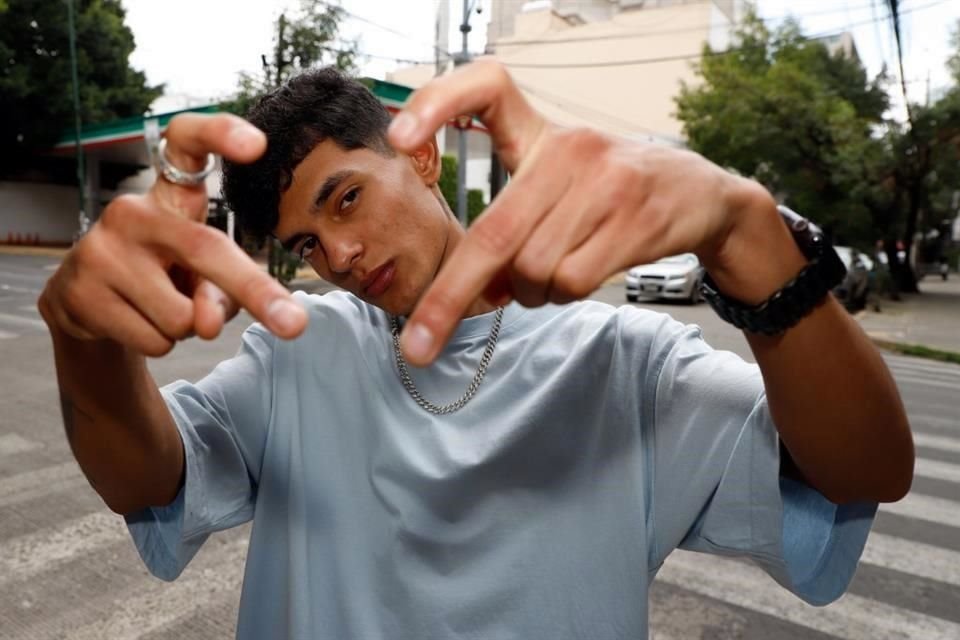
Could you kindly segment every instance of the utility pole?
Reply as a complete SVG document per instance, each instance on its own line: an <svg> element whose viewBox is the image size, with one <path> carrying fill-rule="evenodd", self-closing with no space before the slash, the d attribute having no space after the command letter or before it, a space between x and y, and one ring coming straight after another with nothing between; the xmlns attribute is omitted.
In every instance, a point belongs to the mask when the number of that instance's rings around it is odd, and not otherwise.
<svg viewBox="0 0 960 640"><path fill-rule="evenodd" d="M75 150L77 157L77 179L79 191L79 212L78 219L79 227L77 238L83 236L89 228L89 220L86 214L86 180L81 135L81 123L76 46L76 35L73 0L66 0L68 15L68 24L69 46L71 62L72 85L75 133Z"/></svg>
<svg viewBox="0 0 960 640"><path fill-rule="evenodd" d="M466 180L467 158L467 132L473 119L468 115L468 117L458 118L458 166L457 189L457 217L465 228L468 224L467 215L467 197ZM454 65L459 66L469 63L472 58L468 48L468 36L471 31L470 18L478 0L463 0L463 10L462 21L459 28L462 35L462 47L460 52L454 56Z"/></svg>

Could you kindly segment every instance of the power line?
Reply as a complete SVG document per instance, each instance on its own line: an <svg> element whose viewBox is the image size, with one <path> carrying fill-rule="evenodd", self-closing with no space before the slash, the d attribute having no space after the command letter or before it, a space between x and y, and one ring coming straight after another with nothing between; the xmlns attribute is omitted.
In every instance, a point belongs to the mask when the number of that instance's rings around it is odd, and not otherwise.
<svg viewBox="0 0 960 640"><path fill-rule="evenodd" d="M710 57L726 55L749 49L752 47L736 47L721 51L713 51L648 58L642 58L627 60L581 63L513 63L505 60L501 60L508 68L555 69L593 68L643 65L685 60L699 59L703 56ZM937 1L907 10L898 12L901 16L943 4L946 0L937 0ZM835 36L835 32L805 37L809 40L817 40L828 39ZM873 19L850 23L850 27L861 26L874 23Z"/></svg>
<svg viewBox="0 0 960 640"><path fill-rule="evenodd" d="M903 55L901 40L900 19L905 12L899 11L899 4L898 0L887 0L890 10L890 16L896 41L897 53L897 57L902 91L907 114L907 119L910 126L910 133L913 134L914 126L914 122L912 110L908 96L906 77L904 72Z"/></svg>
<svg viewBox="0 0 960 640"><path fill-rule="evenodd" d="M354 19L395 35L399 36L416 43L422 46L431 48L437 53L450 58L452 54L433 44L428 44L411 35L381 24L352 12L338 5L327 2L321 0L321 3L329 8L341 11L346 15ZM369 56L373 58L378 56Z"/></svg>
<svg viewBox="0 0 960 640"><path fill-rule="evenodd" d="M542 89L534 87L528 83L518 82L518 87L574 116L590 118L590 116L604 120L609 123L632 132L642 132L660 139L669 139L677 143L671 136L641 126L612 114L594 108L550 93Z"/></svg>
<svg viewBox="0 0 960 640"><path fill-rule="evenodd" d="M643 30L592 36L545 39L516 40L492 43L495 47L500 46L507 47L523 45L546 45L624 39L635 39L644 37L694 32L704 30L702 26L694 27L679 27L671 29L655 30ZM827 15L854 10L870 9L873 3L869 5L860 5L853 7L834 8L827 10L803 13L803 17ZM764 23L771 23L791 18L793 14L763 18L757 18ZM749 23L742 22L731 22L728 26L732 29Z"/></svg>

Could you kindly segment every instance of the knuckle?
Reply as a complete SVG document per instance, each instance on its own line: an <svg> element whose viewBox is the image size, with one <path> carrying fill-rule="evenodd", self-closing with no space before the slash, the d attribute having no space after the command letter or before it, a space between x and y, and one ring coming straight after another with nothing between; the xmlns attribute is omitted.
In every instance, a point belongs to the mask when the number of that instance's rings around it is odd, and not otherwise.
<svg viewBox="0 0 960 640"><path fill-rule="evenodd" d="M194 319L192 310L187 303L184 305L178 305L167 312L167 316L164 320L164 333L170 337L176 339L184 338L192 332L194 327Z"/></svg>
<svg viewBox="0 0 960 640"><path fill-rule="evenodd" d="M522 251L515 260L513 264L513 269L515 273L525 280L534 283L543 284L549 281L550 277L550 266L543 261L542 257L542 252L530 248Z"/></svg>
<svg viewBox="0 0 960 640"><path fill-rule="evenodd" d="M165 356L171 352L176 342L160 336L154 336L145 339L140 346L140 351L146 356L156 358Z"/></svg>
<svg viewBox="0 0 960 640"><path fill-rule="evenodd" d="M493 59L484 59L476 62L476 64L482 72L486 74L494 85L498 87L506 86L512 83L512 78L506 66L500 61Z"/></svg>
<svg viewBox="0 0 960 640"><path fill-rule="evenodd" d="M88 303L88 298L85 294L82 287L75 285L65 287L61 294L62 308L71 316L77 319L84 317L86 308Z"/></svg>
<svg viewBox="0 0 960 640"><path fill-rule="evenodd" d="M589 275L568 266L563 265L557 269L553 283L553 290L563 296L577 299L585 297L591 294L594 288L594 284Z"/></svg>
<svg viewBox="0 0 960 640"><path fill-rule="evenodd" d="M180 114L173 117L168 124L165 134L166 137L172 141L182 137L187 134L188 128L188 123L191 118L184 114Z"/></svg>
<svg viewBox="0 0 960 640"><path fill-rule="evenodd" d="M561 143L568 147L570 153L574 154L578 157L595 157L605 152L610 147L610 141L606 136L596 130L585 127L577 127L558 132L557 134Z"/></svg>
<svg viewBox="0 0 960 640"><path fill-rule="evenodd" d="M201 223L184 225L182 236L182 245L185 255L189 257L195 257L203 255L218 248L221 240L221 234L213 228Z"/></svg>

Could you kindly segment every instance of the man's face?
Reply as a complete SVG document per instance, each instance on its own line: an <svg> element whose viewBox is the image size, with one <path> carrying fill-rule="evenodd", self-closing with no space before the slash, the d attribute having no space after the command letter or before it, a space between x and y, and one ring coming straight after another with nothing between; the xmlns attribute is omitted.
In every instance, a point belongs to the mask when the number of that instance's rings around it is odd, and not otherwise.
<svg viewBox="0 0 960 640"><path fill-rule="evenodd" d="M439 159L434 145L410 157L404 154L387 157L369 149L346 151L330 140L324 140L294 170L291 186L281 197L275 234L290 251L305 258L324 279L393 314L408 315L458 240L459 226L440 203L435 185L439 175Z"/></svg>

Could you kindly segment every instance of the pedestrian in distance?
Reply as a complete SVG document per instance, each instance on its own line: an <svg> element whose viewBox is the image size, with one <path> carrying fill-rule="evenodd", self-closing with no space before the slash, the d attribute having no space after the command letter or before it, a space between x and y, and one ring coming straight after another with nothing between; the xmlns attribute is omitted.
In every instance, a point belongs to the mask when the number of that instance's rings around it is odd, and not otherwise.
<svg viewBox="0 0 960 640"><path fill-rule="evenodd" d="M481 60L428 83L393 120L364 86L329 68L306 72L260 100L246 121L226 115L178 115L166 131L160 176L147 195L117 197L51 278L38 303L52 335L67 435L86 477L112 510L124 515L143 561L160 579L175 579L211 533L253 520L238 626L240 638L638 638L647 636L647 587L674 548L750 557L785 588L814 605L837 599L851 579L879 502L899 500L911 487L913 442L897 389L879 353L829 292L843 268L814 226L778 204L758 183L732 175L693 153L557 126L532 109L502 66ZM625 267L684 252L695 252L706 269L705 295L720 315L742 328L758 364L709 348L697 329L650 311L581 300ZM512 180L468 232L459 225L437 188L441 163L434 132L459 114L476 114L486 126ZM220 232L203 225L207 197L201 183L210 152L224 156L224 196L248 232L274 236L342 290L319 296L287 293ZM236 354L200 380L158 388L145 365L191 335L212 340L240 306L255 316Z"/></svg>

